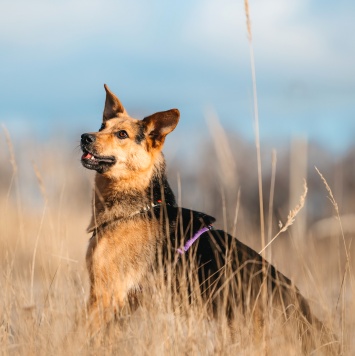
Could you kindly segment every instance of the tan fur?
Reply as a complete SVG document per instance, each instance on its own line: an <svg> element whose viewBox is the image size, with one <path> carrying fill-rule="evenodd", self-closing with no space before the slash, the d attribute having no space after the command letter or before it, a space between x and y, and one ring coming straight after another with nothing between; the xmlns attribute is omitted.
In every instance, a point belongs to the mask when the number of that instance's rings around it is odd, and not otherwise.
<svg viewBox="0 0 355 356"><path fill-rule="evenodd" d="M135 292L140 290L147 276L154 264L158 247L162 245L164 236L162 224L155 218L149 218L144 209L152 204L154 194L163 197L169 206L176 206L173 195L165 177L165 162L161 151L166 137L177 125L180 113L175 109L154 114L142 120L131 118L117 97L105 85L106 99L103 117L103 125L100 131L82 135L83 165L90 169L97 169L92 216L88 231L93 233L87 250L86 259L90 280L90 295L88 303L89 327L92 335L105 325L132 300L135 302ZM282 313L287 314L292 306L307 323L312 323L322 328L322 324L312 315L308 303L288 279L270 265L251 249L235 239L229 251L232 261L229 266L226 261L229 257L219 253L221 258L218 276L212 276L217 284L212 289L225 289L220 298L233 305L235 297L242 293L241 300L253 310L252 314L258 325L263 316L255 306L261 301L260 292L266 276L267 283L274 286L268 292L268 298L281 307ZM231 267L230 273L237 282L228 287L229 276L222 271ZM157 180L163 191L154 191ZM264 262L267 271L265 276L261 266ZM127 138L120 138L119 133L123 131ZM233 291L233 285L238 286L238 290ZM215 252L220 248L216 243ZM199 286L204 289L203 283Z"/></svg>
<svg viewBox="0 0 355 356"><path fill-rule="evenodd" d="M143 120L138 120L130 117L117 98L105 85L106 93L106 100L104 112L102 129L98 132L87 134L94 138L95 142L89 145L91 153L100 156L114 156L115 164L101 174L97 173L95 179L95 189L92 219L87 231L95 233L89 242L86 258L90 281L90 295L88 303L88 309L91 333L95 333L101 326L109 322L116 313L125 306L129 295L140 288L141 282L155 257L157 240L160 227L156 221L148 221L143 214L136 214L150 203L149 190L153 174L159 177L159 171L165 164L161 151L165 136L175 128L179 118L179 112L175 109L165 112L155 114ZM125 130L130 138L124 139L117 138L117 132ZM137 141L143 132L144 138L138 144ZM105 224L110 224L108 228L102 229Z"/></svg>
<svg viewBox="0 0 355 356"><path fill-rule="evenodd" d="M103 326L108 323L117 312L125 306L129 293L140 289L140 284L142 279L149 268L155 253L155 241L158 230L155 226L149 225L140 219L133 218L117 227L110 229L102 236L94 237L90 240L86 257L90 280L91 285L90 290L89 308L91 333L95 333L99 327Z"/></svg>

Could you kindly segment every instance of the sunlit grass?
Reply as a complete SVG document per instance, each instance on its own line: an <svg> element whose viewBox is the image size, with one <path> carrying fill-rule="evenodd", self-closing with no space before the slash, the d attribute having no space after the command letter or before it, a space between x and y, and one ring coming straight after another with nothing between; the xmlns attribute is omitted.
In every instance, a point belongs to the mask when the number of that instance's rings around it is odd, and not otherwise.
<svg viewBox="0 0 355 356"><path fill-rule="evenodd" d="M25 172L17 162L16 143L11 155L9 151L1 156L1 165L12 161L12 170L2 177L7 186L1 195L0 206L1 267L0 278L0 346L2 354L79 354L116 353L124 355L139 354L259 354L266 349L270 354L297 355L302 351L294 324L281 322L269 316L267 320L269 333L265 335L263 345L258 331L248 318L240 315L240 321L231 330L223 318L214 320L201 304L190 304L179 296L171 303L171 294L158 279L155 293L147 292L141 307L131 315L129 311L110 327L100 343L95 346L88 340L86 330L81 321L85 318L85 307L88 294L88 282L84 258L88 237L85 231L90 215L90 174L80 167L79 158L58 160L53 173L41 160L47 161L46 154L38 162L38 157L33 158L35 164L29 166ZM347 267L347 261L351 265L351 246L347 245L346 256L342 245L336 247L333 240L304 239L304 244L295 244L287 234L272 244L274 261L279 269L293 279L310 302L315 314L332 328L341 341L344 353L350 355L354 352L353 331L355 324L355 310L352 268ZM232 207L225 201L224 211L232 210L233 221L237 224L230 229L238 232L245 222L241 214L234 220L234 213L244 209L239 194ZM259 226L248 224L243 227L244 234L237 237L249 244L255 243L259 234ZM27 190L23 185L24 177L31 176L38 188L35 192ZM57 176L62 181L65 170L70 176L70 184L53 185L53 180L48 178ZM194 203L189 201L190 207L213 213L219 206L190 206ZM47 156L54 157L56 146L49 150L47 146ZM31 206L27 195L32 196L36 203ZM341 305L337 308L338 295L341 295ZM334 220L334 228L339 228L339 221ZM220 188L228 193L228 184ZM180 166L179 171L184 175L184 167ZM343 280L345 269L349 277ZM176 304L183 305L182 310L176 308ZM209 188L205 187L204 194L209 194ZM322 204L329 204L326 196ZM184 188L182 179L182 193Z"/></svg>

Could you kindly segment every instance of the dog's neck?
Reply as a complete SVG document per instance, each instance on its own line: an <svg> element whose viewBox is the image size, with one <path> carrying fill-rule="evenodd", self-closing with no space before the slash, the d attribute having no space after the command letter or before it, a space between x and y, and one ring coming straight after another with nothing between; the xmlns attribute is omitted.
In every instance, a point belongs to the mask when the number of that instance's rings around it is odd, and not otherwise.
<svg viewBox="0 0 355 356"><path fill-rule="evenodd" d="M87 231L92 231L99 226L114 220L127 218L141 211L155 203L161 201L172 206L176 205L174 194L167 180L165 169L165 162L163 162L153 168L151 176L147 184L143 185L135 184L133 180L127 181L114 180L97 173L95 179L95 191L93 205L93 213L91 222Z"/></svg>

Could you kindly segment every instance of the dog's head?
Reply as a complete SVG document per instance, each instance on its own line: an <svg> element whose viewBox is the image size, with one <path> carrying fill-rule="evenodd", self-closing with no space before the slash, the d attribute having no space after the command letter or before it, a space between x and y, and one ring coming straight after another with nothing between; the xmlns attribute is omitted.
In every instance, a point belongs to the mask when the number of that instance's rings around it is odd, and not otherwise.
<svg viewBox="0 0 355 356"><path fill-rule="evenodd" d="M131 176L140 172L146 172L151 171L156 161L161 157L161 152L166 135L174 130L179 120L180 112L176 109L156 113L141 120L135 119L129 116L119 99L111 91L105 84L106 98L101 128L98 132L84 133L81 137L81 146L83 153L81 160L83 166L89 169L95 170L99 173L111 178L117 178L130 179Z"/></svg>

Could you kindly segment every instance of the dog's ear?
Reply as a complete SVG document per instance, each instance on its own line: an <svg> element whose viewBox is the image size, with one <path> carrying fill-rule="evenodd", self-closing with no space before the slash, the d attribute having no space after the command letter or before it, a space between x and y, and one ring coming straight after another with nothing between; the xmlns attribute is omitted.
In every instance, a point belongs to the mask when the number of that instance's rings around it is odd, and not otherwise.
<svg viewBox="0 0 355 356"><path fill-rule="evenodd" d="M145 124L148 136L152 141L153 147L163 144L166 136L168 134L174 130L178 123L180 115L179 109L172 109L170 110L156 113L143 119L143 123Z"/></svg>
<svg viewBox="0 0 355 356"><path fill-rule="evenodd" d="M105 121L116 117L120 114L128 114L120 101L114 93L113 94L105 83L104 86L106 93L106 97L104 110L103 115L103 119L104 123Z"/></svg>

